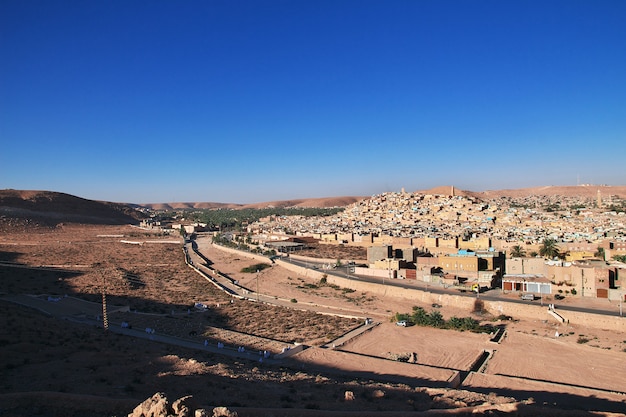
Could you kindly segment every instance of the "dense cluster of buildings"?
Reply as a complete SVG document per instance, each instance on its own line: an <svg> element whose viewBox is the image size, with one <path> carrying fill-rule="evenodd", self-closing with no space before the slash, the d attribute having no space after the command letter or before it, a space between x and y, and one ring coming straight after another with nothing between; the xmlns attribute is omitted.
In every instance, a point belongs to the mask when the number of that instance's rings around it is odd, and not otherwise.
<svg viewBox="0 0 626 417"><path fill-rule="evenodd" d="M314 238L325 244L356 245L368 248L367 268L361 267L357 273L394 278L415 279L438 285L472 288L498 286L504 290L581 297L598 297L623 300L626 284L626 265L612 260L615 255L626 255L626 213L608 210L607 198L613 204L622 202L614 196L599 197L592 200L578 197L540 196L483 200L471 196L457 195L451 187L449 194L432 195L402 192L380 194L353 204L337 215L329 217L271 217L250 225L247 232L258 241L278 241L290 236ZM566 255L561 259L545 259L538 256L545 238L555 239L560 252ZM514 248L517 257L511 256Z"/></svg>

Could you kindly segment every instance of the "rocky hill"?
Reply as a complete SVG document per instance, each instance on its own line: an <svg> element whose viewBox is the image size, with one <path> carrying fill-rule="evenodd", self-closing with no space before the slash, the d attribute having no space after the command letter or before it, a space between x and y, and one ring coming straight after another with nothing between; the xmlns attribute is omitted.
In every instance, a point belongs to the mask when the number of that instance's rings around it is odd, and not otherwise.
<svg viewBox="0 0 626 417"><path fill-rule="evenodd" d="M125 204L89 200L63 193L47 191L19 190L6 189L0 191L0 224L9 225L30 224L52 226L62 223L103 224L136 224L141 217L142 213Z"/></svg>

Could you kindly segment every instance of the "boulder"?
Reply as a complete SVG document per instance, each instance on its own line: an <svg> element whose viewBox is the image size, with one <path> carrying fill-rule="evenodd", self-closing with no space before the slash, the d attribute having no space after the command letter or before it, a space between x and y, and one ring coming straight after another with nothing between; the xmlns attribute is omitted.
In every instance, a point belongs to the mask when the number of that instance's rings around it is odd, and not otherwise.
<svg viewBox="0 0 626 417"><path fill-rule="evenodd" d="M381 398L385 397L385 392L382 390L378 389L373 391L372 396L374 398Z"/></svg>
<svg viewBox="0 0 626 417"><path fill-rule="evenodd" d="M169 403L164 393L155 393L153 396L147 399L140 404L134 409L132 413L128 414L128 417L168 417Z"/></svg>
<svg viewBox="0 0 626 417"><path fill-rule="evenodd" d="M215 407L213 410L213 417L238 417L238 413L236 411L232 411L230 410L226 407Z"/></svg>
<svg viewBox="0 0 626 417"><path fill-rule="evenodd" d="M193 411L197 408L194 399L193 401L193 396L189 395L176 400L172 405L172 411L176 417L193 417Z"/></svg>

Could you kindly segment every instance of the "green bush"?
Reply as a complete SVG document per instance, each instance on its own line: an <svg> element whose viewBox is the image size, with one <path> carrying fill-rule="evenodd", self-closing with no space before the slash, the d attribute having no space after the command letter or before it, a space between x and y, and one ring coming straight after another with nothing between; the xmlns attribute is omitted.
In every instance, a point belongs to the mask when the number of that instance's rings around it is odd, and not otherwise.
<svg viewBox="0 0 626 417"><path fill-rule="evenodd" d="M412 322L412 320L410 316L408 314L404 313L395 313L395 315L393 316L391 321L393 322L397 322L402 321Z"/></svg>
<svg viewBox="0 0 626 417"><path fill-rule="evenodd" d="M270 264L262 263L258 263L260 264L257 264L242 268L241 272L246 273L256 273L268 268L272 268Z"/></svg>

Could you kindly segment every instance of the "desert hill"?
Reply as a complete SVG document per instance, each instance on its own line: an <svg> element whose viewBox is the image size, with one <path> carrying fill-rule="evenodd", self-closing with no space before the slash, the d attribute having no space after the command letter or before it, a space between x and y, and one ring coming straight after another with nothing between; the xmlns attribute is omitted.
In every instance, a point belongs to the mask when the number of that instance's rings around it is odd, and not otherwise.
<svg viewBox="0 0 626 417"><path fill-rule="evenodd" d="M193 209L244 209L248 208L257 209L272 207L278 207L282 208L286 207L321 208L344 207L366 198L367 197L349 196L343 196L341 197L333 197L283 200L244 204L230 203L206 202L179 202L142 204L138 206L148 208L155 210L170 210Z"/></svg>
<svg viewBox="0 0 626 417"><path fill-rule="evenodd" d="M4 224L9 219L14 219L32 222L43 225L54 225L64 222L91 224L136 224L141 216L140 212L125 204L90 200L59 192L27 190L18 190L6 189L0 191L0 219Z"/></svg>
<svg viewBox="0 0 626 417"><path fill-rule="evenodd" d="M0 221L6 223L8 219L28 220L38 224L53 225L64 222L91 224L135 224L143 215L140 209L167 210L198 209L233 209L281 207L297 207L318 208L345 207L368 198L363 196L347 196L271 201L247 204L208 202L181 202L144 204L140 205L90 200L60 192L4 189L0 191ZM491 190L478 192L459 189L452 186L444 186L413 192L421 194L431 194L469 196L485 200L502 197L519 198L530 196L552 196L596 198L599 192L602 197L615 196L626 199L626 186L586 185L584 186L549 186L517 189Z"/></svg>
<svg viewBox="0 0 626 417"><path fill-rule="evenodd" d="M514 198L534 195L539 196L557 196L572 197L597 198L598 192L604 197L613 196L617 196L621 198L626 198L626 186L590 185L582 185L578 186L547 186L517 189L490 190L479 192L470 192L473 196L484 199L503 197L509 197Z"/></svg>
<svg viewBox="0 0 626 417"><path fill-rule="evenodd" d="M588 185L582 186L548 186L512 189L477 191L464 190L451 186L440 186L425 190L418 190L413 192L419 194L446 195L469 196L485 200L502 197L519 198L530 196L552 196L596 198L599 190L602 197L615 196L626 198L626 186ZM180 202L143 204L139 206L157 210L206 209L215 209L222 208L233 209L279 207L311 207L315 208L344 207L370 197L362 196L343 196L335 197L300 199L296 199L245 204L209 202Z"/></svg>
<svg viewBox="0 0 626 417"><path fill-rule="evenodd" d="M531 196L556 196L571 197L596 198L599 192L604 197L613 196L626 197L626 186L588 185L583 185L579 186L547 186L512 189L477 191L464 190L456 188L452 186L444 186L436 187L428 190L414 191L420 194L435 194L446 195L469 196L485 200L502 197L521 198Z"/></svg>

